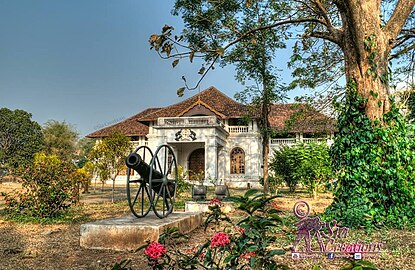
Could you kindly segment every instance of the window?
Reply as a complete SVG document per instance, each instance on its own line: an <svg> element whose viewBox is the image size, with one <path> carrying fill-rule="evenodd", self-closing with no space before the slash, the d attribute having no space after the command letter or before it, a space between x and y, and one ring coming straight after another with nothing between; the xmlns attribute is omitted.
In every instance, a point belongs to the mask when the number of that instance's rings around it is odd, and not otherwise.
<svg viewBox="0 0 415 270"><path fill-rule="evenodd" d="M234 148L231 152L230 159L231 157L230 163L231 161L231 166L230 170L231 174L244 174L245 172L245 154L243 150L241 148L237 147L238 148Z"/></svg>

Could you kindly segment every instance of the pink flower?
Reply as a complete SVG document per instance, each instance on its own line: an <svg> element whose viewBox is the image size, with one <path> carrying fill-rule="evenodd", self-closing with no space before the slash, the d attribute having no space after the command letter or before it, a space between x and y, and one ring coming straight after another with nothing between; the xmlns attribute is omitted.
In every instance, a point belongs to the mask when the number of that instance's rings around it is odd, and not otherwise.
<svg viewBox="0 0 415 270"><path fill-rule="evenodd" d="M257 253L253 252L244 251L240 256L239 258L241 259L245 259L248 260L252 257L254 257L257 255L255 254Z"/></svg>
<svg viewBox="0 0 415 270"><path fill-rule="evenodd" d="M215 198L211 200L208 204L208 205L213 206L221 206L221 201L217 198Z"/></svg>
<svg viewBox="0 0 415 270"><path fill-rule="evenodd" d="M157 242L154 242L147 246L147 247L144 252L148 256L152 259L155 260L157 260L161 258L167 252L164 246L161 244Z"/></svg>
<svg viewBox="0 0 415 270"><path fill-rule="evenodd" d="M210 247L219 247L228 245L230 242L230 240L229 235L223 232L217 232L213 237L211 241Z"/></svg>
<svg viewBox="0 0 415 270"><path fill-rule="evenodd" d="M8 205L10 205L11 201L10 200L6 200L5 204L6 203Z"/></svg>

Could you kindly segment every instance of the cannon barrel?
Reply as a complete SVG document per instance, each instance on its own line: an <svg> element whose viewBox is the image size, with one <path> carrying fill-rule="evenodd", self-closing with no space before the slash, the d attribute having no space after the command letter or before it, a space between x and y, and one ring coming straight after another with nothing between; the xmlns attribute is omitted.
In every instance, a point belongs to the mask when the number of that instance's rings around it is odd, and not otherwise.
<svg viewBox="0 0 415 270"><path fill-rule="evenodd" d="M126 159L126 166L130 168L135 170L144 180L148 181L150 176L150 165L147 164L141 157L141 156L136 153L131 153ZM155 179L162 179L163 175L159 172L157 170L153 170L152 178Z"/></svg>
<svg viewBox="0 0 415 270"><path fill-rule="evenodd" d="M141 157L141 156L136 153L131 153L126 159L126 166L130 168L135 170L148 184L149 182L151 168L150 165L145 162ZM153 168L152 175L152 179L164 179L163 174L158 171L154 169ZM151 185L151 189L155 191L157 193L159 192L162 185L161 181L156 183L152 182ZM175 187L173 183L168 183L167 185L170 193L173 198L174 195Z"/></svg>

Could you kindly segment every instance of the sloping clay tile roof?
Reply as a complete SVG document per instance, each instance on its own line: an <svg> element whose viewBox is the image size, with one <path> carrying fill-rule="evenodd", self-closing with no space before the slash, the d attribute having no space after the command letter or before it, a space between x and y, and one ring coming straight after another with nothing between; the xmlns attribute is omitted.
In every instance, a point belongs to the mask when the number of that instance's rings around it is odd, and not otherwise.
<svg viewBox="0 0 415 270"><path fill-rule="evenodd" d="M94 132L86 136L90 138L98 138L105 137L116 131L121 132L127 136L146 136L150 130L144 123L152 121L156 121L159 117L179 117L184 115L197 105L201 105L214 113L220 119L238 118L250 115L255 118L259 117L258 113L253 114L252 110L249 110L249 106L244 105L233 100L218 90L214 87L211 87L181 102L162 108L149 108L121 122ZM312 132L335 131L335 120L315 110L304 104L274 104L271 108L269 119L272 128L279 132L299 132L308 133Z"/></svg>
<svg viewBox="0 0 415 270"><path fill-rule="evenodd" d="M204 105L213 111L218 117L223 119L232 118L236 118L241 117L248 114L247 106L237 102L227 96L218 90L214 87L209 87L209 88L183 101L161 109L153 113L147 115L139 120L142 121L154 121L161 117L179 117L198 104Z"/></svg>
<svg viewBox="0 0 415 270"><path fill-rule="evenodd" d="M269 119L271 127L278 132L291 132L314 133L328 131L336 131L336 120L327 116L304 104L294 103L289 104L274 104L271 109Z"/></svg>
<svg viewBox="0 0 415 270"><path fill-rule="evenodd" d="M160 109L161 108L149 108L118 123L104 128L87 135L86 137L91 138L99 138L106 137L113 133L117 131L122 133L127 136L145 136L148 134L149 130L148 126L141 123L137 120L142 117L152 113Z"/></svg>

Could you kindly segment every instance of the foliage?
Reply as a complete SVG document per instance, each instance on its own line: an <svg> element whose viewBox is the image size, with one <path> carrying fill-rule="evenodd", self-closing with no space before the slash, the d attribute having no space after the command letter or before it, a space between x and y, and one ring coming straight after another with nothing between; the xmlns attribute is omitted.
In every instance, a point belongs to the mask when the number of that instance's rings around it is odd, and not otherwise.
<svg viewBox="0 0 415 270"><path fill-rule="evenodd" d="M47 154L52 155L56 155L60 159L66 161L72 161L75 156L76 145L78 134L74 128L74 127L70 125L65 122L61 122L53 120L49 120L51 121L46 122L43 128L43 131L45 143L45 150Z"/></svg>
<svg viewBox="0 0 415 270"><path fill-rule="evenodd" d="M311 143L307 144L302 144L291 147L285 146L274 151L274 155L271 162L271 167L274 172L286 182L292 192L295 190L297 184L301 183L308 188L313 195L313 198L316 198L318 190L323 187L332 176L331 159L329 155L329 150L326 144L320 143Z"/></svg>
<svg viewBox="0 0 415 270"><path fill-rule="evenodd" d="M72 164L60 160L57 156L40 153L35 155L33 163L26 168L21 168L21 179L24 190L15 195L8 195L6 199L8 202L7 207L10 214L23 215L44 218L57 216L77 201L79 192L79 181L84 177L77 172Z"/></svg>
<svg viewBox="0 0 415 270"><path fill-rule="evenodd" d="M187 178L188 172L186 171L184 171L183 167L179 165L178 168L178 178L177 187L177 191L176 191L178 195L189 191L191 185L185 181L186 176Z"/></svg>
<svg viewBox="0 0 415 270"><path fill-rule="evenodd" d="M290 192L294 192L299 182L299 179L294 177L290 174L295 171L296 162L296 158L298 158L295 154L295 149L287 146L282 146L281 148L274 150L270 165L271 170L279 177L283 179L286 184L289 188Z"/></svg>
<svg viewBox="0 0 415 270"><path fill-rule="evenodd" d="M386 70L390 59L398 59L394 63L394 70L401 78L405 75L410 79L415 66L412 60L414 52L413 41L414 1L382 1L368 0L357 4L341 1L299 0L253 0L247 1L219 0L215 1L203 0L196 2L192 0L176 0L173 10L173 15L182 17L185 27L181 34L173 34L174 27L167 25L163 27L161 33L152 35L149 40L152 48L164 59L171 59L174 68L184 59L198 63L197 59L203 59L199 73L201 77L196 87L209 71L217 65L233 64L232 59L234 52L241 48L244 53L250 53L249 48L262 44L258 37L264 37L271 48L281 48L287 45L292 46L293 50L289 63L294 79L289 88L299 87L312 89L321 88L325 90L318 93L331 97L343 92L344 88L337 87L339 79L344 75L351 76L351 69L371 59L370 66L361 66L365 69L360 72L368 75L366 79L372 79L366 71L373 73L375 67L380 79L387 84L390 71ZM363 43L372 40L377 35L377 47L370 53L365 54L365 47ZM345 58L351 62L353 57L360 59L360 64L345 66ZM180 87L177 93L182 95L185 87ZM380 51L381 44L390 44L383 47L385 54ZM360 16L361 20L355 20L353 16Z"/></svg>
<svg viewBox="0 0 415 270"><path fill-rule="evenodd" d="M19 166L26 166L32 162L34 154L42 150L43 144L43 135L41 131L41 126L36 122L31 120L32 115L26 111L20 110L15 110L13 111L6 108L0 108L0 167L4 166L10 169L14 169Z"/></svg>
<svg viewBox="0 0 415 270"><path fill-rule="evenodd" d="M166 252L158 253L157 258L148 256L149 264L153 269L199 269L199 267L205 269L280 269L285 267L276 263L273 256L284 254L284 250L274 249L272 245L277 238L269 233L271 227L275 227L282 220L279 216L279 211L271 203L273 197L260 193L256 190L250 190L242 196L231 197L232 199L245 214L241 220L234 222L228 217L221 219L222 223L217 223L217 219L209 219L208 223L212 222L214 225L213 229L216 231L212 238L197 246L191 247L184 251L177 247L186 237L179 232L177 228L169 228L165 233L160 236L159 243L149 243L140 249L148 249L150 245L163 245L163 249L167 246ZM220 213L220 203L216 199L210 206L211 210L218 212L214 215L224 217L227 215Z"/></svg>
<svg viewBox="0 0 415 270"><path fill-rule="evenodd" d="M384 116L385 126L378 121L373 122L365 115L364 106L366 100L357 95L355 84L349 83L348 88L349 94L344 104L338 107L341 111L338 121L339 132L331 149L331 155L333 159L333 163L338 172L338 180L333 203L326 211L327 218L335 218L347 226L354 227L363 226L369 228L375 226L383 226L404 227L414 220L415 210L415 176L414 165L415 159L414 142L408 135L410 128L406 123L396 107L392 107L390 112Z"/></svg>
<svg viewBox="0 0 415 270"><path fill-rule="evenodd" d="M131 150L130 139L121 133L120 132L116 132L105 138L96 145L90 153L90 158L95 167L96 171L103 182L109 178L113 181L113 192L112 201L114 201L114 196L115 180L121 170L126 170L125 159L128 154Z"/></svg>
<svg viewBox="0 0 415 270"><path fill-rule="evenodd" d="M88 138L84 138L86 137L82 138L77 142L76 149L77 147L76 163L79 168L82 168L89 160L89 158L88 158L95 144L95 140Z"/></svg>

